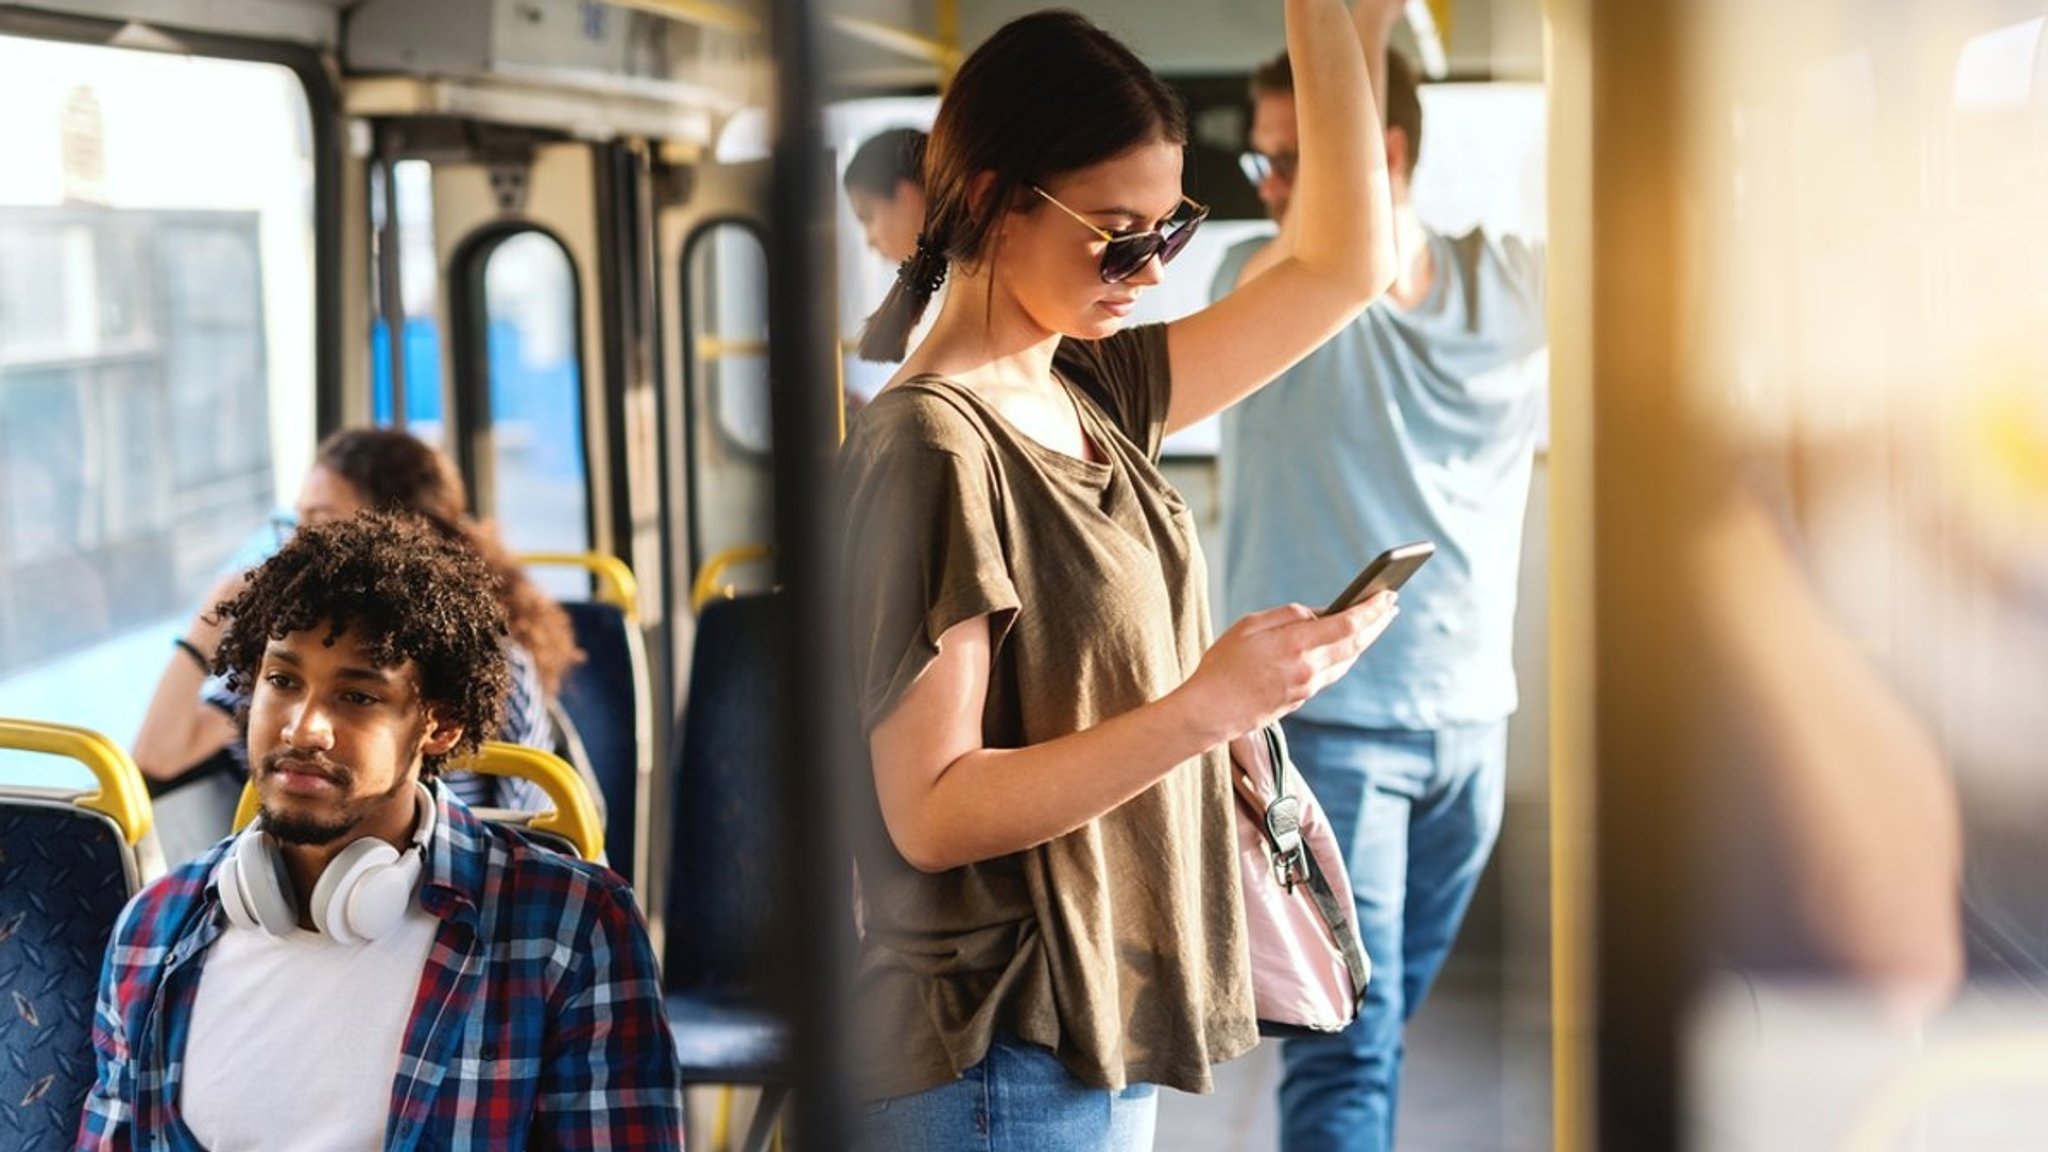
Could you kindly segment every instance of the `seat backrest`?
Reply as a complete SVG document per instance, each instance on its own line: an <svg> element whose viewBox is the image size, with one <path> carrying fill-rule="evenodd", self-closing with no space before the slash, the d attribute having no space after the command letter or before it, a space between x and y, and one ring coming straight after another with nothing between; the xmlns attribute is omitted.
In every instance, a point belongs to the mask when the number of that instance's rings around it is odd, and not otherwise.
<svg viewBox="0 0 2048 1152"><path fill-rule="evenodd" d="M779 784L774 764L782 691L780 632L784 613L780 593L765 593L707 602L698 620L672 785L671 866L668 879L664 981L671 990L742 994L755 988L766 970L780 815Z"/></svg>
<svg viewBox="0 0 2048 1152"><path fill-rule="evenodd" d="M112 819L61 800L0 793L0 986L8 992L0 1011L0 1147L27 1152L69 1149L76 1137L83 1101L96 1073L90 1037L99 971L115 919L137 887L133 859Z"/></svg>
<svg viewBox="0 0 2048 1152"><path fill-rule="evenodd" d="M621 608L609 603L568 601L561 604L571 621L577 643L586 659L568 671L558 691L558 701L577 731L602 798L612 867L630 882L636 882L646 869L642 797L652 781L650 695L646 662L640 631Z"/></svg>
<svg viewBox="0 0 2048 1152"><path fill-rule="evenodd" d="M123 750L100 734L66 726L0 718L0 747L64 756L84 763L99 781L99 791L0 785L0 1008L0 1147L13 1152L55 1152L73 1147L85 1096L96 1073L90 1038L98 979L107 943L118 914L143 881L137 846L149 845L150 814L143 779Z"/></svg>

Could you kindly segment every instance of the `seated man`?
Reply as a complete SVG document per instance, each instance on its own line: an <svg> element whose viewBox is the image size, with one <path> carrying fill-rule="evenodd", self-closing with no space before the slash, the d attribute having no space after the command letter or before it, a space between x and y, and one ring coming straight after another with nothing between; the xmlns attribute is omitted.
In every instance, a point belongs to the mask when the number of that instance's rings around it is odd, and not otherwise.
<svg viewBox="0 0 2048 1152"><path fill-rule="evenodd" d="M680 1074L646 929L629 888L606 869L560 855L477 817L437 779L443 762L495 731L506 687L505 622L486 564L471 550L412 518L368 513L298 531L231 602L216 665L246 697L246 739L261 818L143 891L123 913L106 956L93 1032L99 1071L82 1119L79 1148L173 1147L334 1149L681 1148Z"/></svg>

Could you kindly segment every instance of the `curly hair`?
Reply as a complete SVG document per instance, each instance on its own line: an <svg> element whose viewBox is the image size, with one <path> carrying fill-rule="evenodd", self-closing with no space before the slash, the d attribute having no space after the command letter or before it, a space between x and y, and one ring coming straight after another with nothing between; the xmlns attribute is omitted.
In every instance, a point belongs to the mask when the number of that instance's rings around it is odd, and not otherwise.
<svg viewBox="0 0 2048 1152"><path fill-rule="evenodd" d="M417 671L422 701L433 703L444 722L461 725L463 737L447 756L469 752L497 730L511 680L503 648L507 617L494 591L493 573L480 555L420 517L401 513L367 512L345 520L303 527L271 558L252 572L242 593L216 607L226 624L213 669L227 676L232 690L247 700L268 642L321 627L328 646L347 633L378 668L392 668L411 660ZM422 773L437 774L446 756L428 756Z"/></svg>
<svg viewBox="0 0 2048 1152"><path fill-rule="evenodd" d="M349 428L329 435L318 447L314 463L350 485L367 508L419 514L445 534L464 540L483 557L492 572L494 592L505 608L510 636L531 654L545 694L554 697L567 670L583 659L566 612L526 576L490 529L467 517L467 492L452 462L444 454L408 433L387 428Z"/></svg>

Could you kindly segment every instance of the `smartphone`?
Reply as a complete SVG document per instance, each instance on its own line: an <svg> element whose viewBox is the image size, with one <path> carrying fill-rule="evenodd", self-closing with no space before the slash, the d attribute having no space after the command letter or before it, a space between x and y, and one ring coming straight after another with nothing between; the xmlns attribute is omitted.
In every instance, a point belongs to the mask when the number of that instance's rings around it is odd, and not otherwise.
<svg viewBox="0 0 2048 1152"><path fill-rule="evenodd" d="M1424 565L1435 552L1435 545L1427 540L1392 547L1373 559L1322 614L1329 615L1342 611L1381 591L1398 589Z"/></svg>

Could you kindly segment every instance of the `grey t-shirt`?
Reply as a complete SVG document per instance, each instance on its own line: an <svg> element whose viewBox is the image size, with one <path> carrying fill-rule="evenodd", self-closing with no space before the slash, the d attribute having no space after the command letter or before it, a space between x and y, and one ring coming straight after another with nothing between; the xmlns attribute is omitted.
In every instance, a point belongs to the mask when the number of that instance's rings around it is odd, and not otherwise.
<svg viewBox="0 0 2048 1152"><path fill-rule="evenodd" d="M1511 651L1522 529L1535 443L1545 416L1545 297L1542 250L1475 231L1456 238L1430 235L1436 273L1429 292L1410 309L1381 299L1299 364L1222 415L1221 450L1227 618L1293 601L1321 607L1339 592L1371 557L1391 546L1425 538L1437 544L1436 555L1401 592L1401 619L1337 682L1298 711L1301 719L1363 727L1421 729L1498 720L1513 712L1517 701ZM1264 240L1231 249L1216 276L1217 296L1234 286L1245 262Z"/></svg>
<svg viewBox="0 0 2048 1152"><path fill-rule="evenodd" d="M1189 510L1155 467L1169 393L1164 328L1138 328L1096 343L1065 342L1055 362L1104 461L1081 461L1032 441L969 387L922 377L883 392L858 417L841 457L847 516L843 579L864 733L887 715L937 654L937 639L955 623L988 614L994 648L983 728L988 747L1023 747L1087 728L1166 694L1192 673L1210 640L1202 562ZM1234 852L1235 831L1223 748L1178 767L1159 784L1077 831L1025 851L930 875L912 868L894 851L873 808L858 848L867 923L855 1001L867 1016L869 1094L899 1095L947 1082L981 1059L997 1029L1051 1048L1082 1081L1109 1088L1144 1081L1200 1092L1210 1086L1210 1066L1251 1048L1256 1032Z"/></svg>

